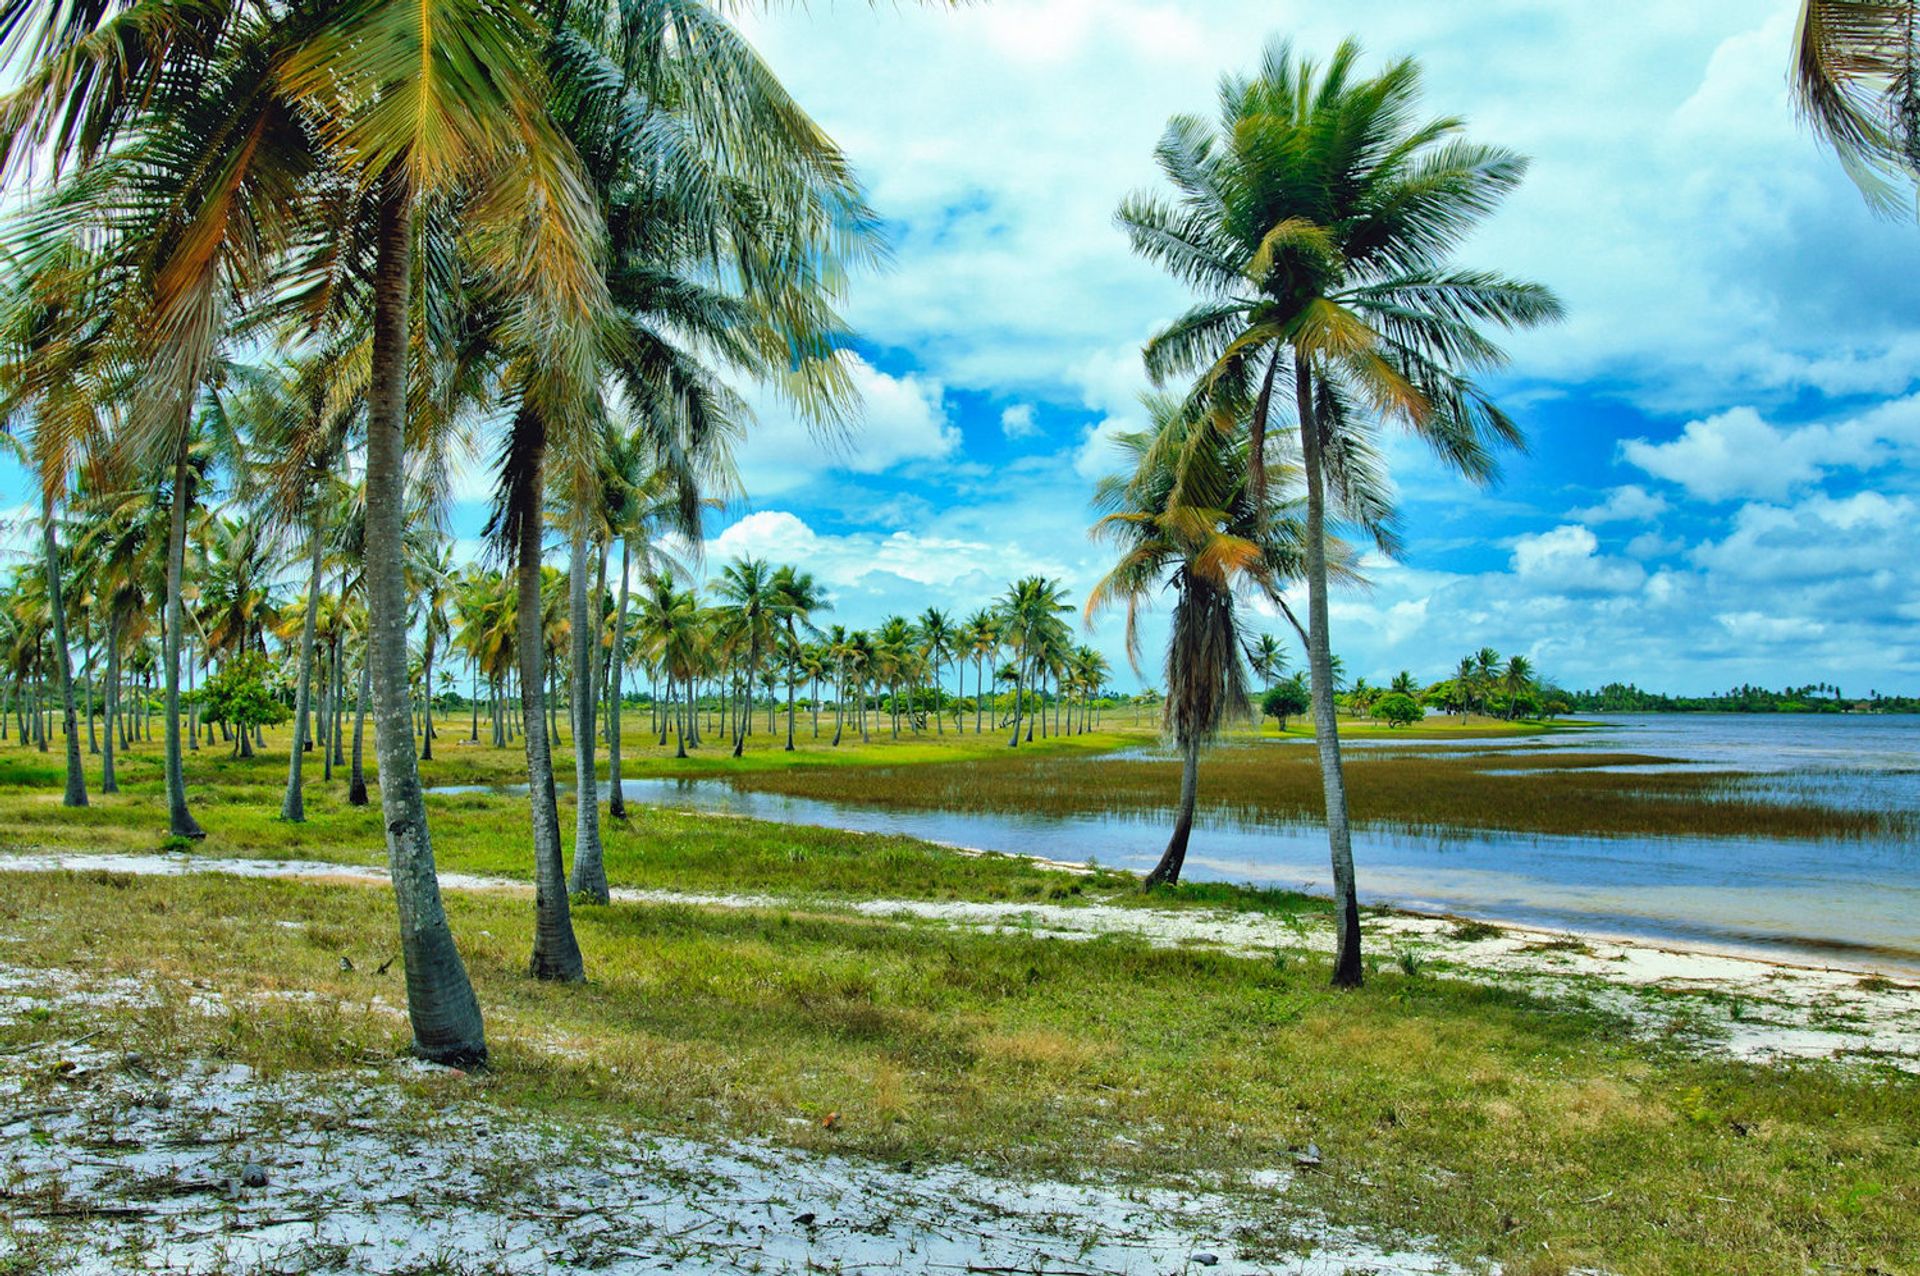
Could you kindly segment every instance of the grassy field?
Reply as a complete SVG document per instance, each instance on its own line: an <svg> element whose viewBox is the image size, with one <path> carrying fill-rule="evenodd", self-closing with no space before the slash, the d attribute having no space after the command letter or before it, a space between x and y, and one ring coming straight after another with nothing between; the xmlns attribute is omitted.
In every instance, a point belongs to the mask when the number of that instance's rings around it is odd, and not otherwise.
<svg viewBox="0 0 1920 1276"><path fill-rule="evenodd" d="M1601 992L1546 998L1451 977L1377 951L1365 990L1331 993L1323 960L1302 944L1257 957L1160 947L1121 934L1078 943L856 915L851 904L876 899L1122 903L1136 909L1223 907L1275 915L1276 935L1323 923L1325 904L1294 894L1205 885L1145 898L1130 877L957 852L918 841L638 808L606 829L608 874L618 886L776 896L780 906L724 909L653 903L575 909L592 984L558 989L525 978L532 909L523 894L451 891L447 905L487 1013L496 1063L472 1094L541 1118L591 1117L699 1136L753 1136L906 1163L953 1159L996 1171L1151 1184L1292 1165L1296 1149L1317 1144L1323 1161L1287 1191L1345 1225L1433 1236L1450 1253L1546 1274L1598 1263L1620 1271L1908 1270L1920 1264L1920 1112L1909 1079L1873 1064L1760 1067L1714 1057L1624 1019ZM153 1006L57 1011L0 1025L0 1054L95 1032L94 1044L154 1058L237 1060L271 1073L344 1070L404 1049L400 972L373 973L393 955L391 898L369 886L78 872L10 875L0 899L7 962L140 980L158 991ZM1095 759L1094 752L1151 742L1147 726L1127 726L1011 752L997 736L948 735L786 755L763 729L737 764L712 747L689 768L781 790L1061 806L1076 783L1156 804L1165 764ZM326 784L313 764L306 825L275 819L286 759L270 751L250 761L203 750L188 762L196 811L211 833L200 853L380 864L379 809L346 806L344 775ZM58 806L59 755L0 748L0 837L8 846L151 851L163 826L157 746L143 745L121 763L126 792L76 812ZM1471 751L1434 762L1387 753L1354 759L1356 807L1372 816L1411 803L1454 819L1513 784ZM523 799L473 792L429 798L441 867L524 880L530 872ZM1257 787L1263 813L1288 810L1311 752L1249 743L1218 750L1202 773L1217 792ZM450 730L423 771L429 785L508 783L523 778L520 751L455 745ZM1592 780L1590 821L1607 817L1609 775L1549 771L1562 792ZM683 765L644 749L634 772L673 775ZM193 1011L194 997L236 1007L228 1014Z"/></svg>
<svg viewBox="0 0 1920 1276"><path fill-rule="evenodd" d="M1909 1083L1828 1066L1765 1068L1708 1058L1653 1040L1579 998L1554 1002L1385 965L1361 992L1332 993L1316 957L1238 958L1111 937L1078 943L1013 934L960 933L796 907L740 910L618 904L575 911L592 984L550 987L524 977L532 911L525 896L454 892L448 905L488 1015L495 1066L465 1093L543 1118L602 1118L668 1133L757 1137L910 1164L958 1160L997 1171L1151 1185L1293 1166L1296 1149L1317 1145L1322 1164L1297 1176L1287 1198L1368 1230L1433 1236L1448 1253L1542 1274L1597 1264L1619 1272L1910 1271L1920 1260L1920 1112ZM158 1004L113 1012L64 1010L0 1026L0 1053L95 1032L91 1045L155 1060L218 1059L274 1073L349 1070L404 1049L399 973L373 973L390 954L391 903L382 889L201 877L166 879L69 872L9 879L0 912L10 960L151 982ZM964 871L1016 875L1012 862L988 859Z"/></svg>

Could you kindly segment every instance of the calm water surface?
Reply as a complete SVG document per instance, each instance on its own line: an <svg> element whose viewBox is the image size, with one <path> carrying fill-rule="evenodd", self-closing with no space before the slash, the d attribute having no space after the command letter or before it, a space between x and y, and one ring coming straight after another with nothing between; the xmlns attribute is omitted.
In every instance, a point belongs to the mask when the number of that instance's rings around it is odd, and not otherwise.
<svg viewBox="0 0 1920 1276"><path fill-rule="evenodd" d="M1417 834L1356 829L1354 843L1362 900L1527 924L1762 948L1810 958L1852 956L1920 972L1920 848L1911 839L1577 838L1468 830ZM1472 741L1353 741L1350 748L1633 752L1669 759L1658 767L1758 773L1734 786L1741 795L1920 814L1920 716L1610 715L1603 727L1564 736ZM629 800L771 820L901 834L971 847L1144 870L1156 860L1168 834L1165 815L1034 816L968 811L909 811L801 799L737 789L727 779L626 781ZM1186 869L1189 877L1329 891L1325 833L1317 826L1203 815L1195 826Z"/></svg>

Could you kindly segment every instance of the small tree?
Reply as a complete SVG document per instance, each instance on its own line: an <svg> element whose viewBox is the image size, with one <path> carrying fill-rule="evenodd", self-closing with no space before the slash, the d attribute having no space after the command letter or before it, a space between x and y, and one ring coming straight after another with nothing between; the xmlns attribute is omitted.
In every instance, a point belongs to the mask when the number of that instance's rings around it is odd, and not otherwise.
<svg viewBox="0 0 1920 1276"><path fill-rule="evenodd" d="M1297 673L1268 690L1262 697L1261 704L1263 715L1277 718L1280 732L1286 731L1288 718L1306 713L1311 707L1311 697L1302 674Z"/></svg>
<svg viewBox="0 0 1920 1276"><path fill-rule="evenodd" d="M1372 710L1373 714L1393 728L1409 725L1422 719L1425 713L1410 695L1399 692L1392 692L1375 701Z"/></svg>
<svg viewBox="0 0 1920 1276"><path fill-rule="evenodd" d="M255 729L284 722L292 715L290 709L267 683L267 659L256 652L231 658L198 692L203 722L230 724L235 730L234 756L251 756L251 736Z"/></svg>

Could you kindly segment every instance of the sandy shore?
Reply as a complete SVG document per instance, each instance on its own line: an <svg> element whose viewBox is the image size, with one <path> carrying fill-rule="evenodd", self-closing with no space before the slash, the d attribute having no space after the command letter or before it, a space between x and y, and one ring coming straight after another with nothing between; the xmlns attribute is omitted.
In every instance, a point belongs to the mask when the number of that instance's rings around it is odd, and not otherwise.
<svg viewBox="0 0 1920 1276"><path fill-rule="evenodd" d="M1524 987L1550 999L1580 1000L1621 1015L1647 1036L1747 1060L1834 1059L1882 1064L1920 1074L1920 986L1861 964L1798 964L1737 950L1479 923L1404 912L1371 911L1364 922L1370 952L1385 961L1471 980ZM1104 904L868 900L614 889L615 901L721 908L806 908L930 925L1086 940L1121 934L1160 946L1206 946L1247 956L1331 951L1333 935L1324 919L1308 923L1245 911L1152 908ZM208 858L185 854L130 855L49 852L0 855L0 872L99 871L146 875L206 873L371 885L386 882L385 868L302 861ZM444 890L532 893L528 882L444 872Z"/></svg>

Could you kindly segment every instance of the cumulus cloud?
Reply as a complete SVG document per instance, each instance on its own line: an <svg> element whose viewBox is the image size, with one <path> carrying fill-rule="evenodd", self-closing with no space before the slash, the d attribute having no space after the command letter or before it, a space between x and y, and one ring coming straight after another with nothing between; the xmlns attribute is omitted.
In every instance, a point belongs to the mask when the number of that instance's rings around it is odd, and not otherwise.
<svg viewBox="0 0 1920 1276"><path fill-rule="evenodd" d="M1036 436L1041 432L1036 420L1036 409L1032 403L1023 403L1006 407L999 416L1003 436L1010 441Z"/></svg>
<svg viewBox="0 0 1920 1276"><path fill-rule="evenodd" d="M1589 525L1599 525L1618 521L1645 522L1669 510L1669 504L1663 496L1649 492L1637 485L1628 485L1612 489L1605 501L1593 506L1570 510L1569 516Z"/></svg>
<svg viewBox="0 0 1920 1276"><path fill-rule="evenodd" d="M1659 444L1641 438L1621 443L1621 458L1651 475L1679 484L1691 495L1712 502L1750 496L1778 500L1835 472L1872 470L1897 460L1920 458L1920 395L1885 401L1860 414L1835 422L1783 427L1772 424L1751 406L1740 406L1687 423L1679 437Z"/></svg>
<svg viewBox="0 0 1920 1276"><path fill-rule="evenodd" d="M778 495L801 486L831 470L874 475L914 462L948 459L962 447L962 434L952 419L941 380L917 373L889 374L857 356L849 356L849 373L863 403L863 415L846 439L831 439L801 420L791 407L764 391L752 395L756 418L736 456L748 492L756 497Z"/></svg>
<svg viewBox="0 0 1920 1276"><path fill-rule="evenodd" d="M1645 572L1636 562L1599 554L1599 542L1593 531L1579 524L1564 524L1547 531L1522 535L1514 540L1510 562L1513 573L1523 582L1573 593L1619 593L1637 589L1644 582Z"/></svg>

